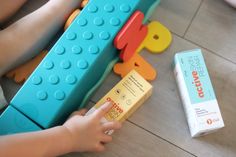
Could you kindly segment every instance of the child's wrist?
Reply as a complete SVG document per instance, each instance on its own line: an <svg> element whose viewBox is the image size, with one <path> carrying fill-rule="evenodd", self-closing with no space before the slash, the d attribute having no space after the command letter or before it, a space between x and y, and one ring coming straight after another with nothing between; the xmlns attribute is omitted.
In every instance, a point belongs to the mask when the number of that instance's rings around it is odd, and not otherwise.
<svg viewBox="0 0 236 157"><path fill-rule="evenodd" d="M60 137L64 137L63 138L62 142L64 142L64 147L66 152L64 153L69 153L73 151L74 149L73 150L74 146L74 144L73 140L74 142L73 136L69 129L67 127L63 126L58 126L58 128L60 131Z"/></svg>
<svg viewBox="0 0 236 157"><path fill-rule="evenodd" d="M49 145L48 150L46 150L45 156L57 156L69 153L73 151L73 140L72 136L70 132L66 127L62 126L58 126L47 130L51 137L51 140ZM51 147L52 146L54 147Z"/></svg>

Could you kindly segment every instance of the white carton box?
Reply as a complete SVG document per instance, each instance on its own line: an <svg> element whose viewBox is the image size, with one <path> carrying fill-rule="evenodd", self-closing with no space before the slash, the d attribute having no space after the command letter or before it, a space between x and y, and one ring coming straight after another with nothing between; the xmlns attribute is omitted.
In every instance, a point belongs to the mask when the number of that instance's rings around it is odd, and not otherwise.
<svg viewBox="0 0 236 157"><path fill-rule="evenodd" d="M223 127L224 127L224 123L221 114L218 104L209 76L202 54L200 49L193 50L184 52L176 54L174 59L173 66L174 73L179 90L185 112L187 119L190 131L192 137L195 137L207 134Z"/></svg>

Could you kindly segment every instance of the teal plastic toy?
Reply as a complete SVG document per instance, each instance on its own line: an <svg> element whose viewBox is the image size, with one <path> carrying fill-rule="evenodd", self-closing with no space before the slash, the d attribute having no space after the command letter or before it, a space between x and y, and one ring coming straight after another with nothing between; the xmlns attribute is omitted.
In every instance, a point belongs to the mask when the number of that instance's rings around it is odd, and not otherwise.
<svg viewBox="0 0 236 157"><path fill-rule="evenodd" d="M1 116L0 121L1 127L0 125L1 130L0 128L1 135L9 134L18 133L25 131L31 131L40 130L42 129L33 122L22 114L15 109L14 107L10 106L3 112L3 114L1 114L5 116Z"/></svg>
<svg viewBox="0 0 236 157"><path fill-rule="evenodd" d="M79 107L83 107L88 101L90 97L106 77L111 70L113 66L119 59L117 51L113 45L113 39L135 10L140 10L146 15L145 22L146 22L151 13L159 3L159 0L90 0L89 4L85 7L49 52L15 96L10 103L10 105L0 117L0 135L10 134L15 133L33 131L49 128L63 123L70 114ZM21 122L19 123L18 118Z"/></svg>

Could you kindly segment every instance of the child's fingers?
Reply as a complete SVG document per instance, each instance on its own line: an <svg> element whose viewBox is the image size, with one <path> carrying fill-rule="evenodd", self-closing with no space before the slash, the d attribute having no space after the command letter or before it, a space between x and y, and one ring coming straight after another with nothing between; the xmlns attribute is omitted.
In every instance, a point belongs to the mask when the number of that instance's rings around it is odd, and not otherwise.
<svg viewBox="0 0 236 157"><path fill-rule="evenodd" d="M81 109L81 110L73 112L70 116L69 118L70 118L76 115L83 116L86 114L87 110L88 109Z"/></svg>
<svg viewBox="0 0 236 157"><path fill-rule="evenodd" d="M85 109L82 109L78 111L78 114L82 116L84 116L87 112L89 110Z"/></svg>
<svg viewBox="0 0 236 157"><path fill-rule="evenodd" d="M105 132L111 130L115 130L120 129L122 125L121 124L120 122L106 122L108 123L104 123L102 126L102 131Z"/></svg>
<svg viewBox="0 0 236 157"><path fill-rule="evenodd" d="M101 139L101 142L104 143L108 143L112 141L112 137L108 135L104 134Z"/></svg>
<svg viewBox="0 0 236 157"><path fill-rule="evenodd" d="M95 151L100 152L104 151L105 150L105 146L101 143L97 144L95 147Z"/></svg>
<svg viewBox="0 0 236 157"><path fill-rule="evenodd" d="M94 113L95 117L99 119L100 119L112 108L112 104L110 102L106 102L106 103L99 107Z"/></svg>

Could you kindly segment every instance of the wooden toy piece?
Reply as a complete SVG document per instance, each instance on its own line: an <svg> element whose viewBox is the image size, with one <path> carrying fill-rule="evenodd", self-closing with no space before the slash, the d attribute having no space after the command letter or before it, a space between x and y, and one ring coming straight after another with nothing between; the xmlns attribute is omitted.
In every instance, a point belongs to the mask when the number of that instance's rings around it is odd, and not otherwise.
<svg viewBox="0 0 236 157"><path fill-rule="evenodd" d="M9 78L15 79L13 80L17 83L23 83L31 74L42 60L46 55L48 53L45 49L45 51L43 51L37 56L30 61L20 66L15 69L12 70L5 75Z"/></svg>
<svg viewBox="0 0 236 157"><path fill-rule="evenodd" d="M135 53L131 59L126 62L121 63L117 63L114 67L113 69L116 74L121 75L122 78L126 76L126 74L127 74L134 69L147 80L151 81L155 79L157 75L157 73L155 69L145 60L144 60L142 56L141 56L137 53Z"/></svg>
<svg viewBox="0 0 236 157"><path fill-rule="evenodd" d="M77 14L78 16L81 10L77 9L69 16L69 17L66 22L64 26L64 31L67 29L77 16Z"/></svg>
<svg viewBox="0 0 236 157"><path fill-rule="evenodd" d="M89 0L83 0L81 3L80 7L83 8L88 4Z"/></svg>
<svg viewBox="0 0 236 157"><path fill-rule="evenodd" d="M144 15L142 12L138 11L136 11L130 18L124 26L120 31L116 37L114 41L114 44L117 49L122 50L120 56L121 59L125 62L129 60L134 54L141 44L145 38L148 32L148 27L142 24L143 18L144 20Z"/></svg>
<svg viewBox="0 0 236 157"><path fill-rule="evenodd" d="M160 23L156 21L152 21L149 25L148 23L148 34L138 49L137 52L139 52L144 48L148 49L150 52L155 53L159 53L163 52L166 48L168 48L172 40L172 36L170 32L165 26Z"/></svg>

